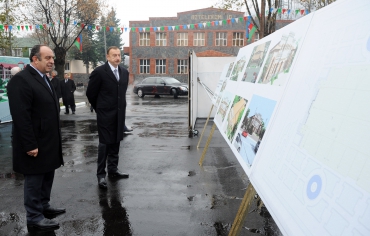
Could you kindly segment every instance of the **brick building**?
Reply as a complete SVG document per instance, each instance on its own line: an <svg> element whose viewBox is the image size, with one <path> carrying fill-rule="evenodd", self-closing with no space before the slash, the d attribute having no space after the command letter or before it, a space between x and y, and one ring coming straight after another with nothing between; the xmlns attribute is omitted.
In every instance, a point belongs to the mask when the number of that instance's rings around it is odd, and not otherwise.
<svg viewBox="0 0 370 236"><path fill-rule="evenodd" d="M129 27L135 30L130 32L129 63L130 79L137 82L148 76L159 75L173 77L183 82L187 82L189 69L188 52L192 50L200 57L224 57L237 56L239 49L247 44L245 36L246 30L246 23L243 19L245 13L241 12L214 8L206 8L196 10L178 13L176 17L150 17L148 21L129 21Z"/></svg>

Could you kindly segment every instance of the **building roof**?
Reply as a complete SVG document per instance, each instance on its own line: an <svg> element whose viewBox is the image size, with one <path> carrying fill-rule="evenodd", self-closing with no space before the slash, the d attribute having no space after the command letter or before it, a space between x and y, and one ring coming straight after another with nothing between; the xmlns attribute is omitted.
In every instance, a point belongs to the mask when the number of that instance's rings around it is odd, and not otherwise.
<svg viewBox="0 0 370 236"><path fill-rule="evenodd" d="M196 53L196 56L199 57L233 57L233 55L213 50L207 50L205 51Z"/></svg>
<svg viewBox="0 0 370 236"><path fill-rule="evenodd" d="M30 48L31 48L35 45L40 44L40 43L37 39L29 37L24 37L26 38L15 38L13 42L13 47Z"/></svg>

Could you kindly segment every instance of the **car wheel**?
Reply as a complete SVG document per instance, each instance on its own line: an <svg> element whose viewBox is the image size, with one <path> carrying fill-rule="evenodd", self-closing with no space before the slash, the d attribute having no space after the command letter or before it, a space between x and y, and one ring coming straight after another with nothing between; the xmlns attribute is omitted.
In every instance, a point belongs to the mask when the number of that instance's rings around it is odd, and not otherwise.
<svg viewBox="0 0 370 236"><path fill-rule="evenodd" d="M140 89L139 88L137 92L138 96L138 97L143 98L145 96L142 90Z"/></svg>
<svg viewBox="0 0 370 236"><path fill-rule="evenodd" d="M178 98L178 94L176 89L174 88L172 89L172 93L174 97L174 98Z"/></svg>

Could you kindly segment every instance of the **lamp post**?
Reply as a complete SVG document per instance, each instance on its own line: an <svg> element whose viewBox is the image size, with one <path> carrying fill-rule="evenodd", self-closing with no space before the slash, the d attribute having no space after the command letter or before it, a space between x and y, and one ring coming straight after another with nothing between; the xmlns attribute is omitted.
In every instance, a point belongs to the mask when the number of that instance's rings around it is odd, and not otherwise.
<svg viewBox="0 0 370 236"><path fill-rule="evenodd" d="M18 63L20 70L23 70L24 68L24 64L26 64L22 61L18 62Z"/></svg>

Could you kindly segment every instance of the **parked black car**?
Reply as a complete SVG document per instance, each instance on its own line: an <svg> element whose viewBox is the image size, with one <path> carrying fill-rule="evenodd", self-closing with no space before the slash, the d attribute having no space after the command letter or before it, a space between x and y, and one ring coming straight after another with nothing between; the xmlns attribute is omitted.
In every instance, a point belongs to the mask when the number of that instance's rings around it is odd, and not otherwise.
<svg viewBox="0 0 370 236"><path fill-rule="evenodd" d="M139 96L141 98L145 96L146 95L173 95L175 99L176 98L181 95L188 95L188 85L184 83L182 83L176 79L171 77L149 77L145 79L140 83L136 84L133 89L133 92Z"/></svg>

